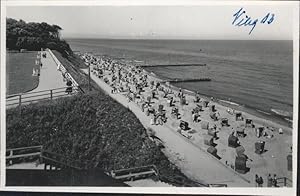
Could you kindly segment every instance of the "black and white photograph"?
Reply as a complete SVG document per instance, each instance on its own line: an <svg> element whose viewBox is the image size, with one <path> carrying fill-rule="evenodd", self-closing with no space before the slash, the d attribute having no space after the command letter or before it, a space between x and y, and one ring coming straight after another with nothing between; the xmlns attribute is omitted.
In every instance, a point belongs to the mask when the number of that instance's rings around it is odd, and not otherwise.
<svg viewBox="0 0 300 196"><path fill-rule="evenodd" d="M175 4L125 4L102 4L95 1L65 1L61 4L55 4L50 1L9 1L2 5L1 25L1 164L2 186L19 190L23 187L30 187L34 190L47 187L49 192L61 187L71 187L68 191L101 187L116 190L149 190L166 192L190 190L194 193L242 188L234 191L254 190L255 194L296 194L297 154L299 57L299 2L266 2L244 1L184 4L183 2Z"/></svg>

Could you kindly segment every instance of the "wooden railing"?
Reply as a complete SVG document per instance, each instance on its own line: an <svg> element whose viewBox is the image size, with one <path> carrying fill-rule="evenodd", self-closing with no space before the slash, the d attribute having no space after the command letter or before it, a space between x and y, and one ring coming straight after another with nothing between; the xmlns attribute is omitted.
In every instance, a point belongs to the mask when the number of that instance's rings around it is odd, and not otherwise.
<svg viewBox="0 0 300 196"><path fill-rule="evenodd" d="M46 165L54 166L56 168L60 168L64 167L71 168L79 170L84 169L86 168L86 164L78 161L76 161L69 159L62 155L48 151L43 149L43 146L39 145L41 146L36 146L24 147L8 149L6 151L6 163L10 165L13 164L14 159L18 162L17 160L21 160L27 158L32 158L37 157L35 158L39 159L40 163L44 163L46 167Z"/></svg>
<svg viewBox="0 0 300 196"><path fill-rule="evenodd" d="M68 80L72 82L72 86L74 87L79 86L75 79L68 73L66 69L63 65L57 58L50 49L47 49L47 50L50 54L53 59L57 65L57 66L59 69L65 76Z"/></svg>
<svg viewBox="0 0 300 196"><path fill-rule="evenodd" d="M227 184L208 184L209 187L227 187Z"/></svg>
<svg viewBox="0 0 300 196"><path fill-rule="evenodd" d="M42 150L42 146L40 145L38 146L34 146L18 148L6 149L6 161L9 161L14 159L30 157L36 156L40 156Z"/></svg>
<svg viewBox="0 0 300 196"><path fill-rule="evenodd" d="M292 185L292 180L288 179L290 178L284 177L279 177L281 178L277 178L277 185L281 187L288 187L286 186L291 187Z"/></svg>
<svg viewBox="0 0 300 196"><path fill-rule="evenodd" d="M78 86L74 87L65 87L52 89L34 92L24 93L8 95L6 98L6 106L9 107L20 106L23 104L27 104L43 100L52 100L61 97L63 97L76 94L79 93L83 93L83 90ZM65 90L68 88L72 88L72 92L69 93Z"/></svg>
<svg viewBox="0 0 300 196"><path fill-rule="evenodd" d="M149 165L147 166L137 167L125 169L116 170L112 170L111 172L111 176L116 179L123 180L129 180L138 178L147 177L153 175L157 176L158 175L158 171L155 165Z"/></svg>
<svg viewBox="0 0 300 196"><path fill-rule="evenodd" d="M41 161L42 162L48 165L52 165L56 167L56 168L59 167L59 168L66 167L75 169L79 170L86 169L86 165L85 164L78 161L76 161L69 159L62 155L55 153L49 151L43 150L40 155Z"/></svg>

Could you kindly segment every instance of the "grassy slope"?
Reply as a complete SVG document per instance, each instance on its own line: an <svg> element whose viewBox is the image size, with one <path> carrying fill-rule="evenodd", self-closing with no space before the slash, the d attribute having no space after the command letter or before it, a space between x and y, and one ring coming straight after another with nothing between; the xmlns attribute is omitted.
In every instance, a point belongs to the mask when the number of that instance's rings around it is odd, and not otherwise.
<svg viewBox="0 0 300 196"><path fill-rule="evenodd" d="M6 82L7 94L12 94L26 92L34 89L38 86L39 80L38 76L32 76L32 71L34 67L35 67L39 69L39 66L35 66L35 61L37 53L38 52L27 52L23 53L15 52L7 52L7 56L6 71Z"/></svg>
<svg viewBox="0 0 300 196"><path fill-rule="evenodd" d="M162 175L170 179L164 181L170 182L175 179L183 182L183 184L193 183L188 179L172 164L169 161L156 145L146 135L145 129L138 120L133 113L113 100L108 96L100 92L95 92L88 94L66 98L59 99L52 102L43 102L22 107L21 115L18 108L15 108L7 110L7 148L37 145L44 145L45 149L64 155L70 160L79 161L87 164L89 168L99 167L109 171L113 169L117 169L154 164L156 165Z"/></svg>
<svg viewBox="0 0 300 196"><path fill-rule="evenodd" d="M43 102L23 107L20 115L18 108L11 109L7 111L7 147L19 147L35 145L44 145L46 149L64 155L68 158L82 162L86 162L89 167L100 167L106 170L126 168L151 164L155 164L159 170L162 176L161 180L177 185L194 186L198 185L189 180L175 165L173 165L154 143L146 136L145 129L133 113L102 92L96 84L92 83L94 92L79 96L68 98L59 99L52 102ZM56 53L57 56L70 72L80 85L87 91L87 80L85 75L80 73L77 68L81 66L79 58L72 57L73 64ZM79 61L77 65L75 61Z"/></svg>
<svg viewBox="0 0 300 196"><path fill-rule="evenodd" d="M88 92L89 91L88 86L88 79L87 75L80 71L80 69L86 69L87 67L84 63L79 57L75 55L73 56L69 56L68 59L64 58L58 51L53 51L53 52L58 59L65 67L68 71L74 78L78 83L82 89L86 92ZM91 90L94 91L102 91L100 87L92 80L91 81Z"/></svg>

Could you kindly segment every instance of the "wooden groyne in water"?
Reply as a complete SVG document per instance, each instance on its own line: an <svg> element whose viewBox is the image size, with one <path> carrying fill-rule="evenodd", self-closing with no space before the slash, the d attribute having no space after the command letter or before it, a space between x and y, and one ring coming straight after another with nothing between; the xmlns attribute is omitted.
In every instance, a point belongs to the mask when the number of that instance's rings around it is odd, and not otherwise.
<svg viewBox="0 0 300 196"><path fill-rule="evenodd" d="M145 68L148 67L163 67L178 66L206 66L206 64L195 63L192 63L188 64L165 64L151 65L142 65L141 67Z"/></svg>
<svg viewBox="0 0 300 196"><path fill-rule="evenodd" d="M202 78L188 79L182 79L176 78L174 79L165 80L162 82L180 83L178 82L194 82L207 81L211 81L211 79L209 78Z"/></svg>

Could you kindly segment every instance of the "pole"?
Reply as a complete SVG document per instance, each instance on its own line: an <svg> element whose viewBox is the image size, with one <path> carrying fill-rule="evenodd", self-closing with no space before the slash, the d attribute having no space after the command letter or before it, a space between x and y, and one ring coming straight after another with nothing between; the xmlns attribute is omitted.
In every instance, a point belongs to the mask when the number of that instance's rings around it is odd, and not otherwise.
<svg viewBox="0 0 300 196"><path fill-rule="evenodd" d="M90 64L88 67L88 77L89 77L88 81L88 85L89 91L91 91L90 84L90 78L91 80L90 75Z"/></svg>
<svg viewBox="0 0 300 196"><path fill-rule="evenodd" d="M53 90L50 90L50 97L52 101L53 95Z"/></svg>

